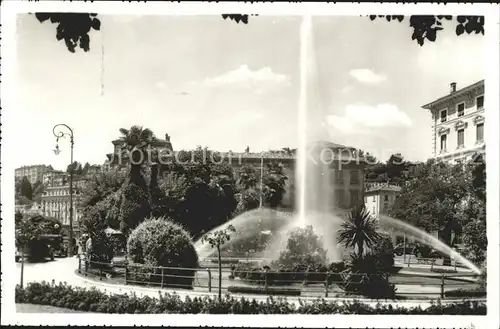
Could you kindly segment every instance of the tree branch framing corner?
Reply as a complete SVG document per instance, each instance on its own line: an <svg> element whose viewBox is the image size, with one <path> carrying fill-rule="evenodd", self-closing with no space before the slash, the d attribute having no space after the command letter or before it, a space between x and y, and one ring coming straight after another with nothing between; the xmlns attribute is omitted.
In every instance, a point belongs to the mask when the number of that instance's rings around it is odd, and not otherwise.
<svg viewBox="0 0 500 329"><path fill-rule="evenodd" d="M70 52L74 53L77 45L87 53L90 49L90 41L89 32L93 29L99 31L102 24L95 13L35 13L36 18L42 23L48 20L52 23L57 24L56 33L56 39L59 41L64 39L66 46ZM409 25L413 30L411 38L417 42L420 46L424 46L425 40L435 43L438 32L444 29L442 24L444 20L452 21L453 16L447 15L414 15L409 17ZM484 24L485 20L484 16L456 16L457 24L455 28L456 35L459 36L465 34L484 34ZM245 24L249 24L249 16L258 16L258 14L221 14L223 19ZM371 20L386 18L387 22L396 21L401 23L405 20L405 16L399 15L368 15Z"/></svg>

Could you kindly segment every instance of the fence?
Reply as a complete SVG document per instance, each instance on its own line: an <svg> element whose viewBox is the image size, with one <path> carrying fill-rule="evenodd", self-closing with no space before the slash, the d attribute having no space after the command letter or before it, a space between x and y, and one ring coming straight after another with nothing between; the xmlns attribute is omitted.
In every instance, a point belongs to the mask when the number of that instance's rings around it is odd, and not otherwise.
<svg viewBox="0 0 500 329"><path fill-rule="evenodd" d="M266 269L244 269L234 266L222 268L220 278L217 263L215 267L197 268L155 267L133 264L112 264L89 261L84 257L79 257L78 271L81 275L110 283L177 289L186 289L201 292L216 293L220 289L226 293L246 293L250 294L319 297L343 297L356 295L350 287L359 285L369 279L371 275L381 275L379 274L316 272L279 272ZM474 290L477 285L473 280L478 275L468 273L458 274L433 273L421 274L395 273L390 275L389 281L396 286L396 294L401 298L450 298L467 297L449 291L458 290Z"/></svg>
<svg viewBox="0 0 500 329"><path fill-rule="evenodd" d="M418 257L411 254L407 254L403 260L403 264L407 267L411 267L416 264L421 264L430 265L430 271L451 272L457 272L457 268L468 268L464 264L459 261L453 258L451 264L445 267L441 264L437 264L444 259L432 258L428 258ZM442 266L444 267L439 267L435 268L435 266Z"/></svg>

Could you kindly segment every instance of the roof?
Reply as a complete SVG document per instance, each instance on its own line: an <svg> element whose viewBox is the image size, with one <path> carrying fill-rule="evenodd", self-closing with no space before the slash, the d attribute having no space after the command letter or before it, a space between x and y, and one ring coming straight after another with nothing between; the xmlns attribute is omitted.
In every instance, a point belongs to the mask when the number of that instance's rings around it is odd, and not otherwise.
<svg viewBox="0 0 500 329"><path fill-rule="evenodd" d="M365 190L365 194L376 194L383 191L384 192L394 192L398 193L401 192L401 187L394 185L380 184L382 185L378 185L370 187Z"/></svg>
<svg viewBox="0 0 500 329"><path fill-rule="evenodd" d="M444 96L439 98L436 100L422 106L422 108L429 110L430 109L435 106L455 97L460 96L467 92L471 91L484 85L484 79L477 82L462 88L452 93L450 93Z"/></svg>

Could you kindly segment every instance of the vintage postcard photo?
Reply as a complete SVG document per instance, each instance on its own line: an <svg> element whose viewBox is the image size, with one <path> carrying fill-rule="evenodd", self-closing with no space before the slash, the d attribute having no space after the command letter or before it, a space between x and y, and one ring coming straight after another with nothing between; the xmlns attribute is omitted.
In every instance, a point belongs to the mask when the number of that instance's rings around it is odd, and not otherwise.
<svg viewBox="0 0 500 329"><path fill-rule="evenodd" d="M167 3L48 3L2 3L2 323L42 325L148 324L299 326L498 328L498 185L499 11L496 5L281 4Z"/></svg>

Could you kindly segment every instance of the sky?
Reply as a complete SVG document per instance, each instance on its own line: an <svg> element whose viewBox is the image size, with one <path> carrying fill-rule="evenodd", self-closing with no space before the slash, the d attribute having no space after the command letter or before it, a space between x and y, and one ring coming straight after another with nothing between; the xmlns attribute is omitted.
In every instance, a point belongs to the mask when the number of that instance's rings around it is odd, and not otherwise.
<svg viewBox="0 0 500 329"><path fill-rule="evenodd" d="M63 42L56 41L56 24L38 22L32 14L18 16L17 51L17 107L12 123L24 128L29 137L19 141L20 149L30 150L13 155L15 165L49 164L61 170L69 163L69 142L60 140L61 153L57 156L52 152L55 145L52 127L62 122L73 128L75 137L74 160L84 163L102 164L113 149L112 141L120 136L119 129L137 125L149 128L161 139L168 133L175 150L205 146L218 151L244 151L247 146L254 152L298 146L298 115L300 88L300 29L302 18L295 16L251 16L248 26L224 20L219 16L100 16L102 30L90 32L90 52L69 53ZM319 117L330 141L363 149L386 161L392 153L399 152L409 161L424 160L431 156L431 115L420 107L448 93L450 82L456 82L459 88L483 79L484 36L478 35L456 37L454 25L445 25L434 44L429 42L422 47L412 40L407 18L401 23L357 17L317 16L313 19L306 59L308 64L315 67L312 79L316 84L307 92L318 101L308 109L308 115Z"/></svg>

